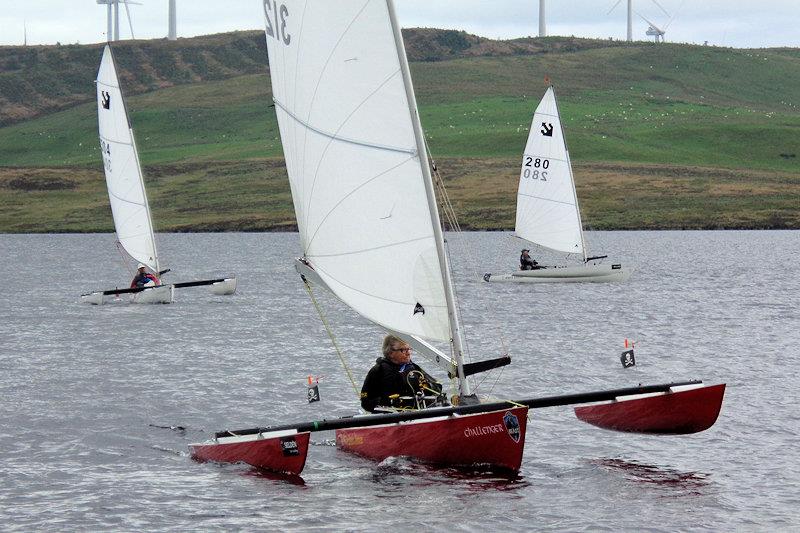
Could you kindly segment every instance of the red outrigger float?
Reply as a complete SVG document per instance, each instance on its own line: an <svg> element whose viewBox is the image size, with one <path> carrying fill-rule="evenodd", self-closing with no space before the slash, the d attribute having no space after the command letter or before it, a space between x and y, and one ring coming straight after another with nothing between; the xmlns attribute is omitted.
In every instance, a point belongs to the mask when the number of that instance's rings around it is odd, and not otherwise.
<svg viewBox="0 0 800 533"><path fill-rule="evenodd" d="M199 461L208 461L230 463L245 463L258 468L278 472L299 475L304 468L307 456L310 435L307 431L299 433L294 430L263 433L256 433L244 435L234 435L232 431L228 436L218 437L206 443L190 445L193 458Z"/></svg>
<svg viewBox="0 0 800 533"><path fill-rule="evenodd" d="M706 386L698 384L671 387L670 394L650 393L620 397L603 404L575 407L575 414L581 420L601 428L619 431L653 434L687 434L700 432L712 426L717 421L725 389L725 384Z"/></svg>
<svg viewBox="0 0 800 533"><path fill-rule="evenodd" d="M720 412L725 384L707 386L698 381L691 381L522 400L515 402L497 402L465 406L431 408L418 411L365 415L295 424L219 432L209 441L190 445L193 458L200 461L239 462L272 471L300 474L305 463L310 432L336 430L337 447L341 450L375 460L401 456L437 465L475 467L499 472L516 473L520 469L526 434L528 408L533 409L581 403L610 402L575 408L579 418L604 429L639 433L684 434L702 431L714 424Z"/></svg>

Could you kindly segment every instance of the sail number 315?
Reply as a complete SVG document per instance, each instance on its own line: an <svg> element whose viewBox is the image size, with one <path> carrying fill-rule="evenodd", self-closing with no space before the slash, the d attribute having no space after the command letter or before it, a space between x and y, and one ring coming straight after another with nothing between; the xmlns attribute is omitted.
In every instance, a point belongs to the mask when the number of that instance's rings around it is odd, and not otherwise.
<svg viewBox="0 0 800 533"><path fill-rule="evenodd" d="M523 172L523 178L538 179L543 181L547 181L547 170L550 165L549 159L535 158L527 156L524 157Z"/></svg>
<svg viewBox="0 0 800 533"><path fill-rule="evenodd" d="M286 31L287 19L289 15L288 9L283 3L278 7L277 0L263 0L263 5L266 24L266 34L280 41L282 40L284 44L288 46L291 41L291 35Z"/></svg>

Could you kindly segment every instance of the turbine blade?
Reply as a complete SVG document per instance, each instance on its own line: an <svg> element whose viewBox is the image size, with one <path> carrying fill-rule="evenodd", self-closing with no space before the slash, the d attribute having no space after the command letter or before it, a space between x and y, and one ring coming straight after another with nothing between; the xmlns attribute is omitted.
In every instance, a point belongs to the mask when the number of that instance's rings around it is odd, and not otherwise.
<svg viewBox="0 0 800 533"><path fill-rule="evenodd" d="M132 22L129 8L128 3L126 0L124 3L126 11L127 18L128 20L131 33L131 38L135 40L135 37Z"/></svg>
<svg viewBox="0 0 800 533"><path fill-rule="evenodd" d="M623 0L617 0L617 1L607 13L607 15L611 13L620 3Z"/></svg>
<svg viewBox="0 0 800 533"><path fill-rule="evenodd" d="M662 31L660 28L653 23L638 12L634 10L634 13L646 22L651 26L658 31Z"/></svg>
<svg viewBox="0 0 800 533"><path fill-rule="evenodd" d="M682 0L681 4L677 8L672 16L665 26L664 29L665 30L668 28L675 19L677 15L683 6L686 0Z"/></svg>
<svg viewBox="0 0 800 533"><path fill-rule="evenodd" d="M656 0L651 0L654 4L658 6L667 17L670 17L670 15L660 3Z"/></svg>

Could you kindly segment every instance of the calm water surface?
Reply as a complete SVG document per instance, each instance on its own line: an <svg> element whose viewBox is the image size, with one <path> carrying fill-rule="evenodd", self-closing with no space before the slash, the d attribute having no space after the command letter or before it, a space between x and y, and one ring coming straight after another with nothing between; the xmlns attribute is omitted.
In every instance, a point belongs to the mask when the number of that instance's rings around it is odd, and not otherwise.
<svg viewBox="0 0 800 533"><path fill-rule="evenodd" d="M188 457L187 443L205 440L215 430L353 414L358 402L290 260L300 248L296 234L159 234L163 266L173 268L172 282L235 271L240 281L236 296L216 297L199 288L176 292L175 304L155 306L111 305L97 307L78 304L79 293L128 284L130 277L115 252L113 235L0 235L0 254L8 281L0 289L0 480L0 529L7 531L276 529L407 530L668 531L797 531L800 526L799 314L800 232L730 232L590 232L592 246L638 268L626 284L503 285L481 283L480 274L514 268L521 245L505 233L474 233L450 238L470 354L477 360L509 352L515 363L481 378L479 392L503 398L520 398L696 378L729 384L721 416L712 429L693 436L654 437L607 432L579 422L568 407L532 410L521 474L515 480L423 466L398 458L375 464L337 451L330 433L315 433L302 479L263 474L242 465L197 464ZM378 354L382 333L327 296L317 292L358 383ZM637 367L623 370L618 359L625 338L637 339ZM322 403L305 404L307 374L321 375Z"/></svg>

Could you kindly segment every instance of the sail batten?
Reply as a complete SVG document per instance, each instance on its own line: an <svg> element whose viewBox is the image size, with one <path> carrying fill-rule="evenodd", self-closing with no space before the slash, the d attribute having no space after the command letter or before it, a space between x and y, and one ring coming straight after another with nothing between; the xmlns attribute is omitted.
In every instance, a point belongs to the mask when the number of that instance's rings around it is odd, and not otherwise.
<svg viewBox="0 0 800 533"><path fill-rule="evenodd" d="M123 96L119 85L117 71L111 48L106 46L97 76L97 103L99 136L109 199L118 240L124 251L136 261L144 264L154 271L159 269L152 223L134 138Z"/></svg>
<svg viewBox="0 0 800 533"><path fill-rule="evenodd" d="M585 255L582 227L573 178L559 113L553 88L549 87L535 111L523 157L518 192L515 231L517 236L546 248L561 252L581 254Z"/></svg>
<svg viewBox="0 0 800 533"><path fill-rule="evenodd" d="M334 294L361 315L389 330L430 340L449 341L451 335L443 282L422 169L412 118L386 2L368 1L312 2L305 0L264 2L266 36L274 101L304 256Z"/></svg>

